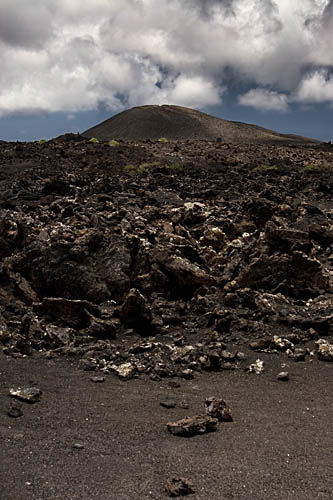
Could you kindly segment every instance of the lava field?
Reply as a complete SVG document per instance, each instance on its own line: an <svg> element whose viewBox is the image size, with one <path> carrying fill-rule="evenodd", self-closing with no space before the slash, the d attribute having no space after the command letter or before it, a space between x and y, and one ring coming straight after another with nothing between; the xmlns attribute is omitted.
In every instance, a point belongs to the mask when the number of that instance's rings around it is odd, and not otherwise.
<svg viewBox="0 0 333 500"><path fill-rule="evenodd" d="M332 182L333 148L330 144L306 145L260 145L226 144L221 141L150 141L91 142L83 136L67 134L51 141L30 143L0 143L0 343L6 356L30 356L37 350L49 358L60 355L77 356L83 369L111 372L124 379L146 375L155 380L170 377L192 378L195 372L236 368L243 363L241 348L245 343L255 350L284 351L296 360L318 353L319 359L333 360L332 333L333 231Z"/></svg>

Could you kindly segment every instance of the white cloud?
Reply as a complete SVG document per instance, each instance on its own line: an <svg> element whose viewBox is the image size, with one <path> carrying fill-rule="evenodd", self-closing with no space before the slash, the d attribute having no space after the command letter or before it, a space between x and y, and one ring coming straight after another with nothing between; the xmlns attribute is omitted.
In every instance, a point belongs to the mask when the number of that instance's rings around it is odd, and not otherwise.
<svg viewBox="0 0 333 500"><path fill-rule="evenodd" d="M316 71L309 75L304 78L300 84L295 96L295 101L299 101L303 103L314 103L329 102L333 103L333 76L330 76L327 71Z"/></svg>
<svg viewBox="0 0 333 500"><path fill-rule="evenodd" d="M210 106L216 105L220 102L223 89L218 88L210 81L201 76L189 77L185 75L182 75L175 80L173 88L170 93L170 98L174 104L184 105L190 107L198 107L203 100L204 100L207 106L212 105Z"/></svg>
<svg viewBox="0 0 333 500"><path fill-rule="evenodd" d="M247 106L264 111L275 111L284 112L288 111L288 97L287 95L261 88L255 88L257 89L252 89L243 95L239 97L239 103L244 106Z"/></svg>
<svg viewBox="0 0 333 500"><path fill-rule="evenodd" d="M333 64L333 0L211 0L89 0L58 0L52 3L41 0L0 0L0 45L1 61L0 84L0 116L16 112L60 111L73 112L95 108L102 102L114 112L126 106L154 103L174 103L201 109L221 103L226 84L225 73L244 83L251 83L255 89L240 97L240 102L263 109L285 111L288 105L286 95L298 92L298 100L307 99L310 78L304 75L304 69ZM330 93L330 86L326 81L324 93Z"/></svg>

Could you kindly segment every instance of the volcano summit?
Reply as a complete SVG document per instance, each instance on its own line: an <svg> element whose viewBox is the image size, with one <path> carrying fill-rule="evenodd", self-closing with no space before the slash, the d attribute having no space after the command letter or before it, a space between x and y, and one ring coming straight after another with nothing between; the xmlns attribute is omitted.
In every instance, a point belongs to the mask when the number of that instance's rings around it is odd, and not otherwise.
<svg viewBox="0 0 333 500"><path fill-rule="evenodd" d="M227 143L246 143L250 144L257 143L267 144L296 143L300 144L311 143L319 143L316 140L290 134L280 134L274 131L263 128L256 125L224 120L190 108L172 105L146 105L126 110L83 132L84 137L95 137L101 140L119 139L140 141L150 139L155 140L162 137L172 140L214 140L218 138Z"/></svg>

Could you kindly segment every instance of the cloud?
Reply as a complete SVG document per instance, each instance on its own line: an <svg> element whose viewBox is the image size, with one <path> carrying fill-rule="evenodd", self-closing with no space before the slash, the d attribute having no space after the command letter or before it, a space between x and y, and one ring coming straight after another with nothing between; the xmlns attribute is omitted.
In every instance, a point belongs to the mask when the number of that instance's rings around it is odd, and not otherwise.
<svg viewBox="0 0 333 500"><path fill-rule="evenodd" d="M167 96L170 101L175 104L191 107L200 107L201 102L205 102L206 106L213 106L219 104L221 101L222 94L224 93L224 88L219 88L211 81L201 76L191 76L181 75L172 82L167 91Z"/></svg>
<svg viewBox="0 0 333 500"><path fill-rule="evenodd" d="M298 88L295 97L295 101L306 103L318 103L329 102L333 103L333 76L329 75L328 71L323 70L319 71L316 71L310 74L303 79Z"/></svg>
<svg viewBox="0 0 333 500"><path fill-rule="evenodd" d="M311 31L313 43L310 49L309 56L313 63L319 66L328 66L333 65L333 40L332 36L333 28L333 0L328 1L326 0L321 0L322 8L319 14L310 16L306 21L309 32Z"/></svg>
<svg viewBox="0 0 333 500"><path fill-rule="evenodd" d="M11 0L1 0L0 7L0 40L9 45L28 48L33 47L38 48L42 48L44 43L55 35L54 10L50 2L41 2L37 0L32 0L28 3L23 0L18 0L14 2Z"/></svg>
<svg viewBox="0 0 333 500"><path fill-rule="evenodd" d="M277 92L268 90L261 88L255 88L257 89L252 89L243 95L239 96L239 104L246 106L252 107L264 111L275 111L284 112L288 111L288 96Z"/></svg>
<svg viewBox="0 0 333 500"><path fill-rule="evenodd" d="M20 112L64 111L68 113L96 108L102 103L114 113L128 106L152 103L173 103L202 109L222 103L230 73L240 85L254 88L240 98L240 103L263 109L286 111L288 104L285 96L297 93L300 102L309 86L309 68L320 75L329 65L333 65L333 0L193 0L122 0L121 4L115 0L62 0L47 2L43 0L0 0L0 41L1 61L0 84L0 116Z"/></svg>

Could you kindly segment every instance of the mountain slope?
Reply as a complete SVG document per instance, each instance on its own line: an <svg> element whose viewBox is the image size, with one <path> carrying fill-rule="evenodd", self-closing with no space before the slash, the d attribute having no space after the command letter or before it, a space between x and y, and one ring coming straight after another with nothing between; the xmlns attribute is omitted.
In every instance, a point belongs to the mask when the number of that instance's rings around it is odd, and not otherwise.
<svg viewBox="0 0 333 500"><path fill-rule="evenodd" d="M224 120L193 109L171 105L147 105L128 109L85 131L82 135L86 137L95 137L101 140L109 140L113 138L129 140L137 140L156 139L163 137L172 140L198 140L202 139L211 140L221 138L223 142L246 143L314 143L319 141L299 136L281 134L255 125Z"/></svg>

